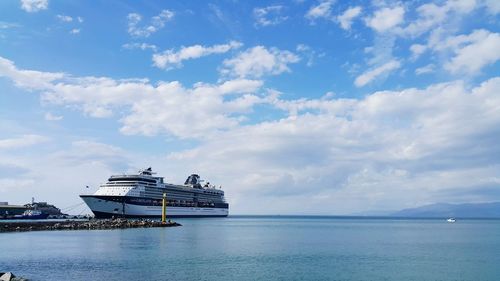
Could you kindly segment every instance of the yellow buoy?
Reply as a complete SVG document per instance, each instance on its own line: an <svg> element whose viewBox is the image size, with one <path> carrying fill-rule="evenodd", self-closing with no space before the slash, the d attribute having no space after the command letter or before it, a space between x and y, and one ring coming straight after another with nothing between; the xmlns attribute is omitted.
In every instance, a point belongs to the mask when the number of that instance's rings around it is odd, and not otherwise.
<svg viewBox="0 0 500 281"><path fill-rule="evenodd" d="M162 208L162 223L166 223L166 193L163 193Z"/></svg>

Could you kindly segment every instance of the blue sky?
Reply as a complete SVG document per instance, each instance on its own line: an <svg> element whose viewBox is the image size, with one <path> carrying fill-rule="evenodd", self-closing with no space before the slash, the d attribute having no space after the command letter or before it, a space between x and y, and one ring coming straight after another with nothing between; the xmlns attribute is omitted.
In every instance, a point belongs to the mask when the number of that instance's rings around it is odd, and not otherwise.
<svg viewBox="0 0 500 281"><path fill-rule="evenodd" d="M223 186L233 214L346 214L376 210L394 210L438 202L487 202L500 200L500 77L499 2L491 0L401 1L92 1L21 0L0 2L0 202L25 203L33 196L61 207L77 204L86 184L94 189L112 173L131 172L150 166L169 181L181 183L189 173L196 172L212 182Z"/></svg>

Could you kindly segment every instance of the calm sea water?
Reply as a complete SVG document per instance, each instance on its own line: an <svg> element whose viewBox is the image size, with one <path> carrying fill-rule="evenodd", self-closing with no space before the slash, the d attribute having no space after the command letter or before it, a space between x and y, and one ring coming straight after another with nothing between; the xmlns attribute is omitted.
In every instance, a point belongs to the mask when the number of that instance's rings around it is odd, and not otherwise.
<svg viewBox="0 0 500 281"><path fill-rule="evenodd" d="M184 226L175 228L114 230L33 232L0 234L0 271L10 271L33 280L255 280L480 280L500 280L500 220L460 220L455 223L448 223L442 220L413 220L292 217L232 217L221 219L177 219Z"/></svg>

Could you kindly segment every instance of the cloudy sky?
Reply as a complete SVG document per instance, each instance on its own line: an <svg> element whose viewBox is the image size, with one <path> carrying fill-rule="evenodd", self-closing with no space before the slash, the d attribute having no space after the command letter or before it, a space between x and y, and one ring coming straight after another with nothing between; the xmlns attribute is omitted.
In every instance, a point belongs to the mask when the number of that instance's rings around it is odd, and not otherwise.
<svg viewBox="0 0 500 281"><path fill-rule="evenodd" d="M27 203L33 195L37 200L52 202L61 208L80 203L79 194L93 191L112 174L130 172L150 166L170 182L180 183L194 171L225 190L233 214L349 214L374 210L394 210L439 202L500 202L500 0L401 1L146 1L94 1L10 0L0 2L0 201Z"/></svg>

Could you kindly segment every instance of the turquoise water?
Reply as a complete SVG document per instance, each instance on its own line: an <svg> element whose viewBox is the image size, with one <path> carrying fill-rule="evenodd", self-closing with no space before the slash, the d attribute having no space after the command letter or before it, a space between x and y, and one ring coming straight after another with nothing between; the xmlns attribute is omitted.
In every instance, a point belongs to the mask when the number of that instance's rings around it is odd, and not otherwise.
<svg viewBox="0 0 500 281"><path fill-rule="evenodd" d="M442 220L351 219L343 218L279 217L231 217L207 219L178 219L182 227L158 229L140 229L89 231L66 231L11 233L0 234L0 271L9 271L34 280L302 280L500 280L500 220L460 220L455 223L448 223Z"/></svg>

